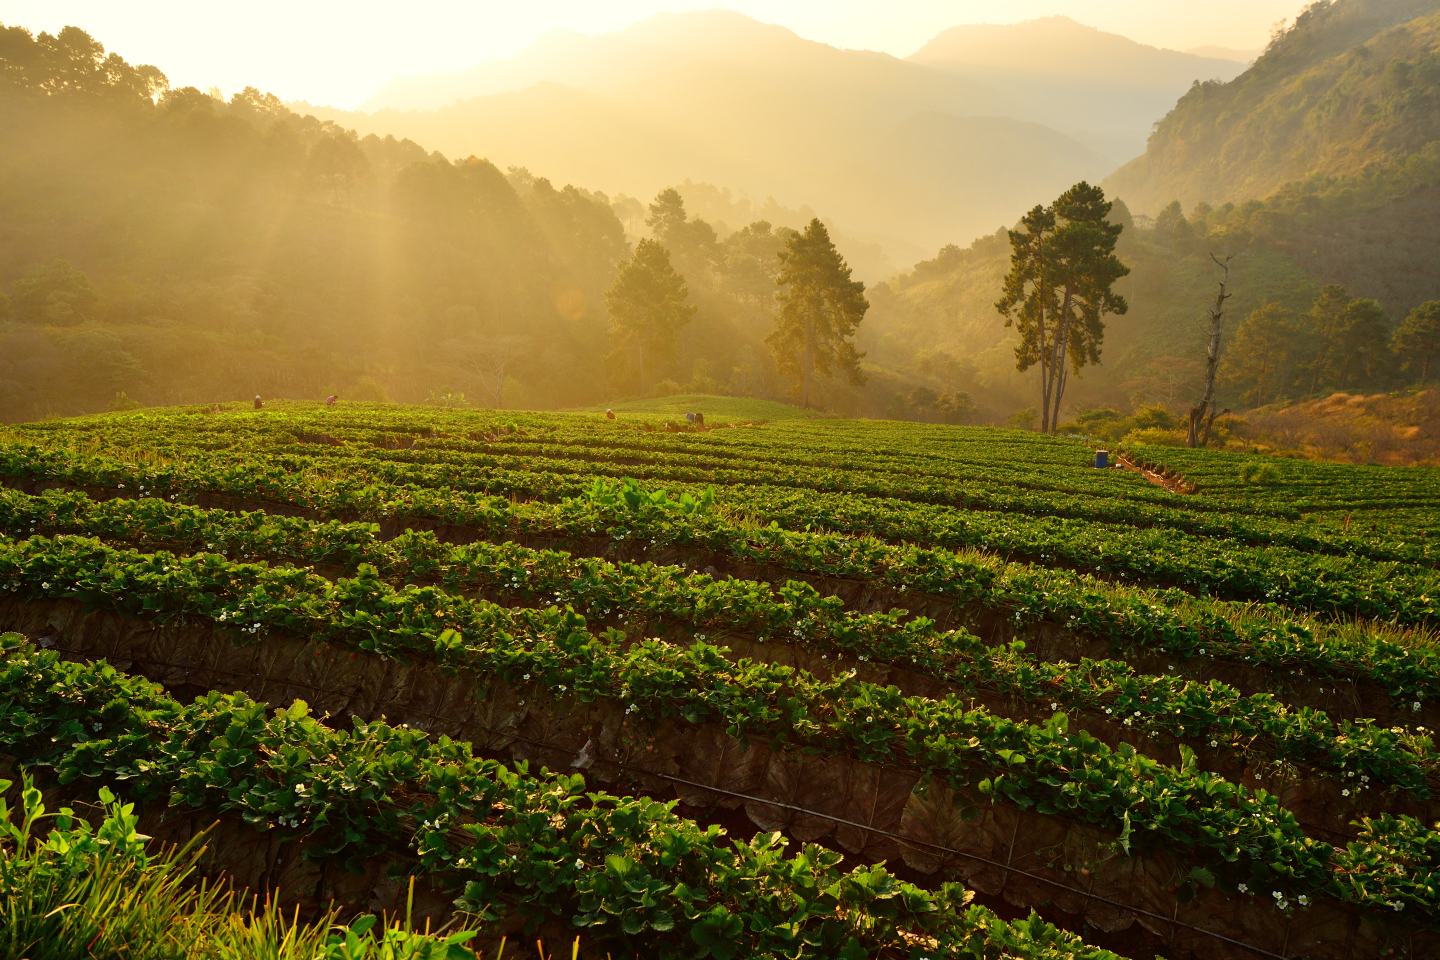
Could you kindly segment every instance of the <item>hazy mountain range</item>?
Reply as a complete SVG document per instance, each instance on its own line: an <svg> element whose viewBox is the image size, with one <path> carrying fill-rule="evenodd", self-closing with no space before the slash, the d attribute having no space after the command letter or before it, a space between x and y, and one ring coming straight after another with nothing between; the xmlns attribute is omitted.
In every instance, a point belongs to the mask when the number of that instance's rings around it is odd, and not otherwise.
<svg viewBox="0 0 1440 960"><path fill-rule="evenodd" d="M934 67L995 90L995 109L1004 115L1043 123L1089 146L1118 165L1142 151L1153 125L1196 80L1233 79L1246 65L1234 58L1207 57L1143 45L1118 35L1102 32L1064 17L1051 17L1010 25L957 26L942 33L908 58L909 62Z"/></svg>
<svg viewBox="0 0 1440 960"><path fill-rule="evenodd" d="M1245 68L1235 60L1159 50L1058 17L1005 27L959 27L942 34L908 59L831 47L734 13L713 12L660 15L621 32L594 37L557 32L512 59L484 63L461 73L404 79L387 86L359 113L305 109L365 133L394 134L455 156L473 154L562 181L646 199L665 186L687 179L715 184L743 195L812 208L854 236L883 245L895 263L910 263L940 245L987 233L1081 178L1098 179L1141 150L1153 124L1195 80L1233 77Z"/></svg>

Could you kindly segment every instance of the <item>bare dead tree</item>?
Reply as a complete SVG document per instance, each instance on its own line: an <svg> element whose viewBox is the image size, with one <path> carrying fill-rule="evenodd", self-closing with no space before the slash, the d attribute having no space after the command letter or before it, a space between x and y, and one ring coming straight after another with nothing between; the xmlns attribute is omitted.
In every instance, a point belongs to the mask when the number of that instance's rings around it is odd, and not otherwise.
<svg viewBox="0 0 1440 960"><path fill-rule="evenodd" d="M1219 363L1221 344L1221 329L1225 302L1232 296L1228 291L1230 264L1234 254L1228 255L1222 260L1213 253L1209 255L1222 272L1215 304L1209 311L1210 326L1207 353L1205 391L1201 402L1189 411L1187 443L1190 448L1203 447L1208 444L1215 419L1220 415L1215 403L1215 384Z"/></svg>

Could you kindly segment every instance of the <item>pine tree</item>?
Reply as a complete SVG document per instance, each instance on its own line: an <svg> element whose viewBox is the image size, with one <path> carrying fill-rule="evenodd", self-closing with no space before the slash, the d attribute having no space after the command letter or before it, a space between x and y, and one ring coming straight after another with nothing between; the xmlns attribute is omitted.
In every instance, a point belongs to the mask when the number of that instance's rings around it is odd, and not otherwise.
<svg viewBox="0 0 1440 960"><path fill-rule="evenodd" d="M616 342L613 354L616 359L633 358L639 387L646 390L658 366L673 357L681 329L693 319L696 310L688 299L688 289L684 278L673 269L666 248L654 240L641 239L633 256L620 270L606 297L612 332Z"/></svg>
<svg viewBox="0 0 1440 960"><path fill-rule="evenodd" d="M780 306L775 329L767 339L781 371L795 380L802 406L810 406L815 375L827 375L837 370L857 384L864 381L858 365L863 355L856 350L852 339L869 306L862 282L851 279L851 270L835 247L823 223L813 218L803 233L793 235L780 255L781 267L777 280Z"/></svg>
<svg viewBox="0 0 1440 960"><path fill-rule="evenodd" d="M1440 360L1440 300L1432 300L1415 307L1396 330L1391 341L1391 347L1405 369L1415 371L1418 367L1420 383L1428 382L1432 366L1436 360Z"/></svg>
<svg viewBox="0 0 1440 960"><path fill-rule="evenodd" d="M1239 325L1225 360L1226 379L1243 389L1241 399L1248 404L1257 406L1277 401L1294 388L1302 359L1296 350L1300 341L1301 324L1293 312L1276 303L1267 303L1249 314Z"/></svg>
<svg viewBox="0 0 1440 960"><path fill-rule="evenodd" d="M1106 219L1112 208L1101 189L1082 182L1067 190L1049 207L1035 207L1022 219L1020 231L1011 231L1012 261L997 308L1006 318L1006 326L1015 326L1022 340L1016 348L1017 369L1023 371L1038 364L1042 382L1042 431L1055 432L1069 372L1099 361L1106 314L1124 314L1129 309L1126 300L1113 291L1113 284L1130 272L1113 253L1122 227Z"/></svg>

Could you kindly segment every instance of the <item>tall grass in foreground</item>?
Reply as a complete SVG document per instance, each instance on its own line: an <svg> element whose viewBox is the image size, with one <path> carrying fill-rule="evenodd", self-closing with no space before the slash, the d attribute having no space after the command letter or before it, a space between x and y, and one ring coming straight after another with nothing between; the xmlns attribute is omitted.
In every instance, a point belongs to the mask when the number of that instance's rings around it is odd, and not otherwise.
<svg viewBox="0 0 1440 960"><path fill-rule="evenodd" d="M285 915L277 903L237 897L230 888L200 879L196 868L205 847L198 837L179 847L153 854L147 850L148 837L138 833L133 804L122 803L106 788L99 793L103 816L96 827L67 807L48 814L40 792L26 777L20 787L18 809L5 800L14 783L0 779L0 956L12 960L343 960L475 960L472 930L435 933L414 930L408 922L382 922L370 914L340 925L333 913L312 924ZM537 945L543 960L552 959ZM578 946L564 956L578 956Z"/></svg>

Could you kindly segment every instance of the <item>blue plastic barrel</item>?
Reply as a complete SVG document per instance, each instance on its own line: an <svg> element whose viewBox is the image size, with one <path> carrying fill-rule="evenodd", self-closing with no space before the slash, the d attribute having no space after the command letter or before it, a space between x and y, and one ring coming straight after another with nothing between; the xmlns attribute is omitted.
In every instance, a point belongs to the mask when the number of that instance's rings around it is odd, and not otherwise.
<svg viewBox="0 0 1440 960"><path fill-rule="evenodd" d="M1095 452L1094 466L1101 469L1108 468L1108 450L1098 449Z"/></svg>

